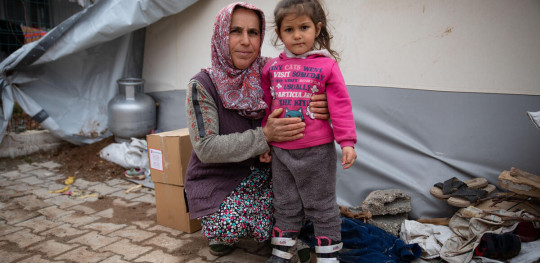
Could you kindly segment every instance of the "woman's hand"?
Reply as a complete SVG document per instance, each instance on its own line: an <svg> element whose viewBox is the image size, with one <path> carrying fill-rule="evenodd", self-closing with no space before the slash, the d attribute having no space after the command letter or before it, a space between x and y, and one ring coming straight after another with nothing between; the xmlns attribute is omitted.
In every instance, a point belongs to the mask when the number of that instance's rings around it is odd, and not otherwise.
<svg viewBox="0 0 540 263"><path fill-rule="evenodd" d="M272 159L272 157L270 153L270 150L268 150L268 151L260 155L259 154L259 159L261 163L270 163Z"/></svg>
<svg viewBox="0 0 540 263"><path fill-rule="evenodd" d="M264 134L267 142L278 142L289 141L299 139L304 136L305 124L300 118L279 118L283 110L281 108L273 111L268 117L266 125L263 129Z"/></svg>
<svg viewBox="0 0 540 263"><path fill-rule="evenodd" d="M314 118L319 119L325 120L330 118L328 107L327 98L326 94L316 94L311 97L311 101L309 105L310 109L311 112L314 113Z"/></svg>

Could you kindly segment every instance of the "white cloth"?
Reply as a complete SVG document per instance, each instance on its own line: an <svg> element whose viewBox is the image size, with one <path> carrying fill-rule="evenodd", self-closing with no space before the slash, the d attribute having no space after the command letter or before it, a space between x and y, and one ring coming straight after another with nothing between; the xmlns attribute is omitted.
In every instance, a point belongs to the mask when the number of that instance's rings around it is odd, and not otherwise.
<svg viewBox="0 0 540 263"><path fill-rule="evenodd" d="M532 262L538 262L540 259L540 240L535 240L537 241L529 242L522 242L521 245L521 249L520 254L510 260L510 263Z"/></svg>
<svg viewBox="0 0 540 263"><path fill-rule="evenodd" d="M108 161L113 162L127 169L132 168L136 168L147 169L148 165L147 142L141 139L131 138L131 142L113 143L107 146L100 151L100 157Z"/></svg>
<svg viewBox="0 0 540 263"><path fill-rule="evenodd" d="M450 220L449 226L456 235L446 241L440 252L441 258L451 263L459 263L470 262L474 254L474 249L480 242L482 235L487 232L490 232L498 234L512 232L518 224L518 220L504 220L500 217L496 215L483 213L482 210L472 206L458 210ZM491 212L506 216L518 217L523 215L524 211L515 212L511 212L504 210L497 210Z"/></svg>
<svg viewBox="0 0 540 263"><path fill-rule="evenodd" d="M444 226L429 224L425 224L412 220L406 220L401 223L400 238L408 244L417 243L422 249L422 253L421 258L426 259L431 259L439 257L439 254L443 244L455 234L452 231L448 226Z"/></svg>

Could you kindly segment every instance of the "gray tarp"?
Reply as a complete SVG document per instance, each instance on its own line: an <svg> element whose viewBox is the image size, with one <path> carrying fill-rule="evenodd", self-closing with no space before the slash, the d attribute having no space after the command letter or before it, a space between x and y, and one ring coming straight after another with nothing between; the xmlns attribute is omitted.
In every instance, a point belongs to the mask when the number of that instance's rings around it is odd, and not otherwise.
<svg viewBox="0 0 540 263"><path fill-rule="evenodd" d="M354 166L348 170L344 170L338 166L338 180L337 184L338 202L344 205L359 206L371 191L383 189L400 189L411 196L412 205L411 218L449 217L458 209L430 195L429 190L434 184L455 177L465 180L484 176L492 185L498 185L498 177L502 171L514 167L536 174L540 174L540 132L529 119L526 113L527 109L536 109L540 103L540 96L478 93L428 91L392 88L349 86L349 94L353 102L353 112L356 122L358 141L355 146L358 158Z"/></svg>
<svg viewBox="0 0 540 263"><path fill-rule="evenodd" d="M107 104L117 91L116 80L123 77L141 77L142 67L142 57L144 46L144 28L162 18L180 12L198 0L100 0L63 22L38 41L23 46L0 63L0 92L1 101L0 124L0 142L4 137L8 123L11 118L15 100L27 114L40 122L42 126L63 139L76 144L93 143L111 135L107 128Z"/></svg>

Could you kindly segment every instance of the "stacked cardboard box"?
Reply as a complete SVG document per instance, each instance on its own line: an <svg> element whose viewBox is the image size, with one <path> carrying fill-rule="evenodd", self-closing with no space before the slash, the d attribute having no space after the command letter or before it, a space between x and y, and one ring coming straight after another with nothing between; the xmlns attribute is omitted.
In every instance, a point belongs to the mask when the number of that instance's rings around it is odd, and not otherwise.
<svg viewBox="0 0 540 263"><path fill-rule="evenodd" d="M147 140L150 168L152 181L154 182L158 224L179 230L188 233L192 233L201 229L200 220L190 220L185 198L184 185L185 177L192 149L187 128L177 130L147 135Z"/></svg>

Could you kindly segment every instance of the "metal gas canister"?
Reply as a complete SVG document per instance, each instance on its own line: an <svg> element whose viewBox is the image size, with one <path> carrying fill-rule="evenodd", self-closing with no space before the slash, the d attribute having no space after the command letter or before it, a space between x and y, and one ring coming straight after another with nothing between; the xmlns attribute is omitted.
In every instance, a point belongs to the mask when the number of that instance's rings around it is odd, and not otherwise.
<svg viewBox="0 0 540 263"><path fill-rule="evenodd" d="M115 142L129 142L131 137L141 138L148 134L155 128L156 122L156 105L154 99L144 93L144 80L139 78L125 78L117 80L118 88L118 94L108 102L108 127L115 137Z"/></svg>

